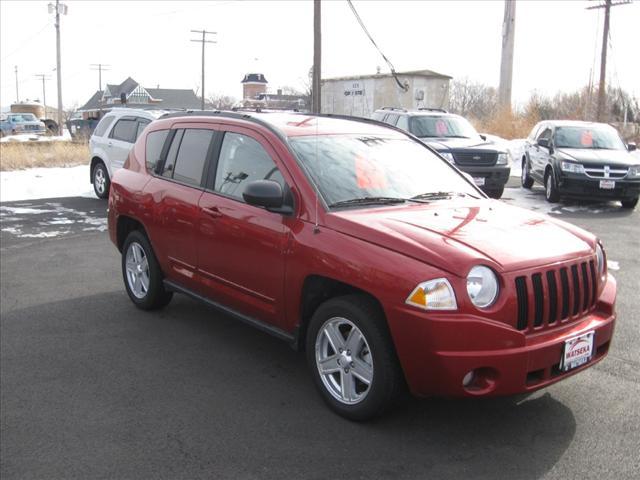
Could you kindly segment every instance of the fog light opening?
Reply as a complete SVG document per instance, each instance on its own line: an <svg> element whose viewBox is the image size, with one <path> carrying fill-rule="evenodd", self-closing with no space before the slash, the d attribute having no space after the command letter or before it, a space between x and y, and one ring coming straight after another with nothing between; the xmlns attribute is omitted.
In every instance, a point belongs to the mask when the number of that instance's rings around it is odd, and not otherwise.
<svg viewBox="0 0 640 480"><path fill-rule="evenodd" d="M465 388L470 386L473 382L475 378L475 371L471 370L463 377L462 384Z"/></svg>
<svg viewBox="0 0 640 480"><path fill-rule="evenodd" d="M484 395L494 390L497 384L499 375L497 370L491 367L480 367L482 368L477 368L470 371L463 377L462 382L463 389L469 394L474 395Z"/></svg>

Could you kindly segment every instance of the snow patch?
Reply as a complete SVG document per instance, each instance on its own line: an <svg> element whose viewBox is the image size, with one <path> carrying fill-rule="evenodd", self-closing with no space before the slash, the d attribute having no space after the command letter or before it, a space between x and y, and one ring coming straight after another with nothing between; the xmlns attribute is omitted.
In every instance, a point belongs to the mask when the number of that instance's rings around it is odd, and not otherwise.
<svg viewBox="0 0 640 480"><path fill-rule="evenodd" d="M616 271L620 270L619 262L611 260L607 260L607 266L608 270Z"/></svg>
<svg viewBox="0 0 640 480"><path fill-rule="evenodd" d="M5 172L0 172L0 202L4 202L48 198L73 197L95 197L92 186L89 180L89 164L73 167L39 168Z"/></svg>

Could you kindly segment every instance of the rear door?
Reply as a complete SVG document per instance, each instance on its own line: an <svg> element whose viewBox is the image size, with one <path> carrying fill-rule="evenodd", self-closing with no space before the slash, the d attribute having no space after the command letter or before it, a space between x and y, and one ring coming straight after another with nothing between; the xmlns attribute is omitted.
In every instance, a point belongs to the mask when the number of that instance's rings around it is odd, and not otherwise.
<svg viewBox="0 0 640 480"><path fill-rule="evenodd" d="M285 254L289 238L292 218L247 204L241 195L250 181L266 179L276 181L288 192L289 185L283 176L283 166L275 151L264 137L250 129L233 126L223 126L218 158L207 185L207 189L200 199L200 214L198 236L198 272L202 279L203 294L244 314L279 327L284 326L284 290Z"/></svg>
<svg viewBox="0 0 640 480"><path fill-rule="evenodd" d="M136 117L132 116L124 116L117 120L111 129L107 140L106 147L107 154L111 169L112 174L123 166L126 159L135 141L138 127L138 123Z"/></svg>
<svg viewBox="0 0 640 480"><path fill-rule="evenodd" d="M203 191L216 133L209 125L187 124L169 132L160 160L156 165L152 180L145 186L145 192L151 195L154 200L153 218L150 224L150 232L157 257L167 278L191 290L196 290L198 285L195 278L196 266L196 232L199 216L198 203ZM152 151L147 144L148 166L153 167L155 158L148 158ZM153 135L163 131L149 133L147 140Z"/></svg>

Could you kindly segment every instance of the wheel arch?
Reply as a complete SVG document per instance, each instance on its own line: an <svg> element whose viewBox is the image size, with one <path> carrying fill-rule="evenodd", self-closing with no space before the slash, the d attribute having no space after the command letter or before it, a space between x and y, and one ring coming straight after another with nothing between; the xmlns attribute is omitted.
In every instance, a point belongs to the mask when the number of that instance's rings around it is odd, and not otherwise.
<svg viewBox="0 0 640 480"><path fill-rule="evenodd" d="M138 220L132 217L125 215L119 215L117 220L116 229L116 236L117 248L121 253L125 241L127 237L131 232L136 230L141 231L148 239L149 237L145 228L143 224Z"/></svg>
<svg viewBox="0 0 640 480"><path fill-rule="evenodd" d="M107 173L109 173L108 168L106 164L102 158L96 155L95 155L91 157L90 166L90 171L89 169L90 177L90 183L93 183L93 175L95 166L99 163L103 163L107 169Z"/></svg>
<svg viewBox="0 0 640 480"><path fill-rule="evenodd" d="M385 314L381 302L372 294L355 286L323 275L311 274L306 277L303 283L300 300L300 321L297 329L295 343L294 347L298 350L305 350L305 340L309 323L311 318L319 306L326 301L333 298L354 294L362 295L372 300L383 315Z"/></svg>

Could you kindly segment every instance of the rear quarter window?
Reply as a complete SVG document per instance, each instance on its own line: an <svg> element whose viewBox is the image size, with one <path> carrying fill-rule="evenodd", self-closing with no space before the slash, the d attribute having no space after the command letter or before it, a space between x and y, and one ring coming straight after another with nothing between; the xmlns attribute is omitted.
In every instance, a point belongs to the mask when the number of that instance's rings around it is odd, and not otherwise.
<svg viewBox="0 0 640 480"><path fill-rule="evenodd" d="M94 136L103 137L106 132L113 122L115 118L114 116L109 116L109 115L102 118L96 127L93 134Z"/></svg>
<svg viewBox="0 0 640 480"><path fill-rule="evenodd" d="M163 148L170 131L171 130L158 130L160 131L155 131L148 134L146 140L146 166L151 171L155 171L162 154Z"/></svg>

